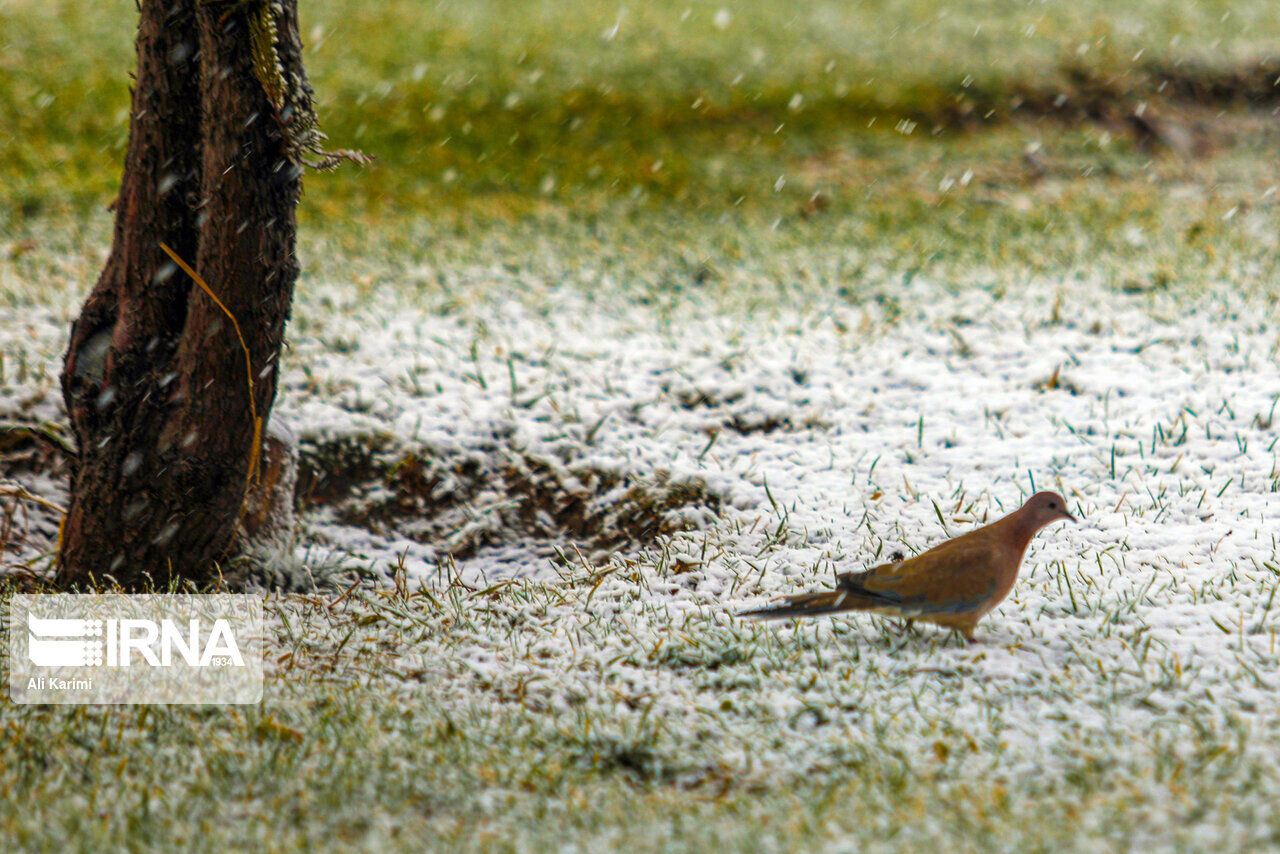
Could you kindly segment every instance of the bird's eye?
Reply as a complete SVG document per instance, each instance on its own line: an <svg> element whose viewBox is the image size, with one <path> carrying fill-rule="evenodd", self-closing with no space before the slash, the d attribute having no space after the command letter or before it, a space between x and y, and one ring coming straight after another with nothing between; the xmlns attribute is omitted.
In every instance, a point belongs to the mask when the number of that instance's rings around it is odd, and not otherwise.
<svg viewBox="0 0 1280 854"><path fill-rule="evenodd" d="M1051 501L1048 505L1049 509L1056 509L1056 503Z"/></svg>

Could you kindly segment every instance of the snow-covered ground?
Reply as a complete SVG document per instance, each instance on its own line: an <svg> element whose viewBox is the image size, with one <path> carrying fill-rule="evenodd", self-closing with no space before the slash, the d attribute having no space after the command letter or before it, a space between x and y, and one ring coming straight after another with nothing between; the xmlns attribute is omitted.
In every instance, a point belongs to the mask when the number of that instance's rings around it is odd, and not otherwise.
<svg viewBox="0 0 1280 854"><path fill-rule="evenodd" d="M678 536L668 549L691 558L704 585L727 579L786 521L786 545L770 546L759 593L793 585L800 577L861 566L888 547L919 551L946 535L1012 510L1035 488L1061 489L1084 518L1079 527L1046 531L1027 558L1028 578L997 622L1015 622L1058 600L1069 575L1089 598L1147 586L1199 603L1202 587L1234 574L1273 579L1280 462L1273 422L1280 397L1275 324L1258 305L1219 294L1195 298L1119 293L1097 281L1025 281L1011 294L973 288L957 293L919 278L895 292L891 317L883 300L831 304L803 314L773 307L741 318L695 307L680 317L642 307L596 306L577 291L553 292L537 312L515 298L459 317L437 317L403 299L330 292L324 313L303 308L305 335L295 335L280 411L306 437L390 434L396 445L435 459L513 452L564 464L566 477L585 469L701 479L726 502L719 519L694 518L717 531L726 552L712 560L688 551L704 534ZM425 578L436 572L432 547L409 539L320 530L320 538L368 557L393 562L406 551L410 571ZM466 575L550 577L545 544L529 543L461 561Z"/></svg>
<svg viewBox="0 0 1280 854"><path fill-rule="evenodd" d="M513 714L535 739L572 718L614 740L643 740L653 761L693 778L715 771L762 783L847 774L849 766L897 757L907 766L950 768L948 779L1049 791L1110 767L1155 811L1133 839L1249 840L1272 797L1243 798L1237 816L1190 822L1169 836L1158 823L1190 808L1169 794L1169 774L1200 773L1218 757L1240 769L1280 765L1279 562L1276 325L1263 300L1212 287L1197 297L1171 289L1129 294L1086 276L957 289L922 277L851 300L817 297L726 313L732 276L709 295L688 297L679 312L582 287L512 283L513 295L443 313L428 299L340 285L308 285L300 300L279 410L306 441L381 435L391 457L410 450L429 460L473 459L481 472L502 456L545 461L568 487L603 473L701 483L717 501L670 509L688 530L633 548L580 556L555 536L515 536L443 565L433 543L414 541L411 518L369 531L312 514L299 555L370 564L466 604L388 620L402 654L391 666L410 696L480 715ZM1033 542L1014 593L978 628L980 643L966 647L932 628L913 631L865 615L793 625L741 623L730 614L779 594L828 584L833 573L866 566L890 551L914 552L1011 510L1041 487L1063 491L1081 523L1050 527ZM0 323L0 346L36 364L59 354L63 327L58 317ZM3 403L56 416L53 362L19 382L7 370ZM462 516L481 518L504 498L498 491L478 497ZM494 269L461 274L491 279L500 294L507 273ZM478 598L472 591L517 579Z"/></svg>

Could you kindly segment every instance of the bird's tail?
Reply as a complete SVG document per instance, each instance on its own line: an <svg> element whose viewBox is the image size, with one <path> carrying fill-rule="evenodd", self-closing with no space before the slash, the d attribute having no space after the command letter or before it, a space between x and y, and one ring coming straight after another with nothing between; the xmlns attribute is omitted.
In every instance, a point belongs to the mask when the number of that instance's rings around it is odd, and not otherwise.
<svg viewBox="0 0 1280 854"><path fill-rule="evenodd" d="M766 607L736 613L737 617L768 620L827 614L850 610L854 596L847 591L838 589L826 591L800 594L785 597L781 603Z"/></svg>

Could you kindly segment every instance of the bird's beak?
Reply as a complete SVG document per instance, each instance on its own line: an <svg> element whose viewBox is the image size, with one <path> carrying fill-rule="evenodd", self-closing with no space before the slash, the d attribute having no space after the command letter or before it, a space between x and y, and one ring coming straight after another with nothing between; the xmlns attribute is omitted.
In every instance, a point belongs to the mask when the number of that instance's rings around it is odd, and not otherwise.
<svg viewBox="0 0 1280 854"><path fill-rule="evenodd" d="M1063 510L1062 512L1065 519L1073 523L1078 523L1078 519L1067 511Z"/></svg>

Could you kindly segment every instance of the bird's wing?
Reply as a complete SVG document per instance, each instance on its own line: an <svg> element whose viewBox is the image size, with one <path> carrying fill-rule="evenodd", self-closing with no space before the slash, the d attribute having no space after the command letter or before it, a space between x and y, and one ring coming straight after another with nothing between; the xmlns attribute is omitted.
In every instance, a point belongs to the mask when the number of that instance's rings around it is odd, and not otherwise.
<svg viewBox="0 0 1280 854"><path fill-rule="evenodd" d="M997 560L991 545L982 539L963 536L944 543L909 560L878 566L863 572L842 574L839 578L839 586L867 602L881 603L884 609L903 616L917 616L946 613L962 614L978 610L995 594L998 586Z"/></svg>

